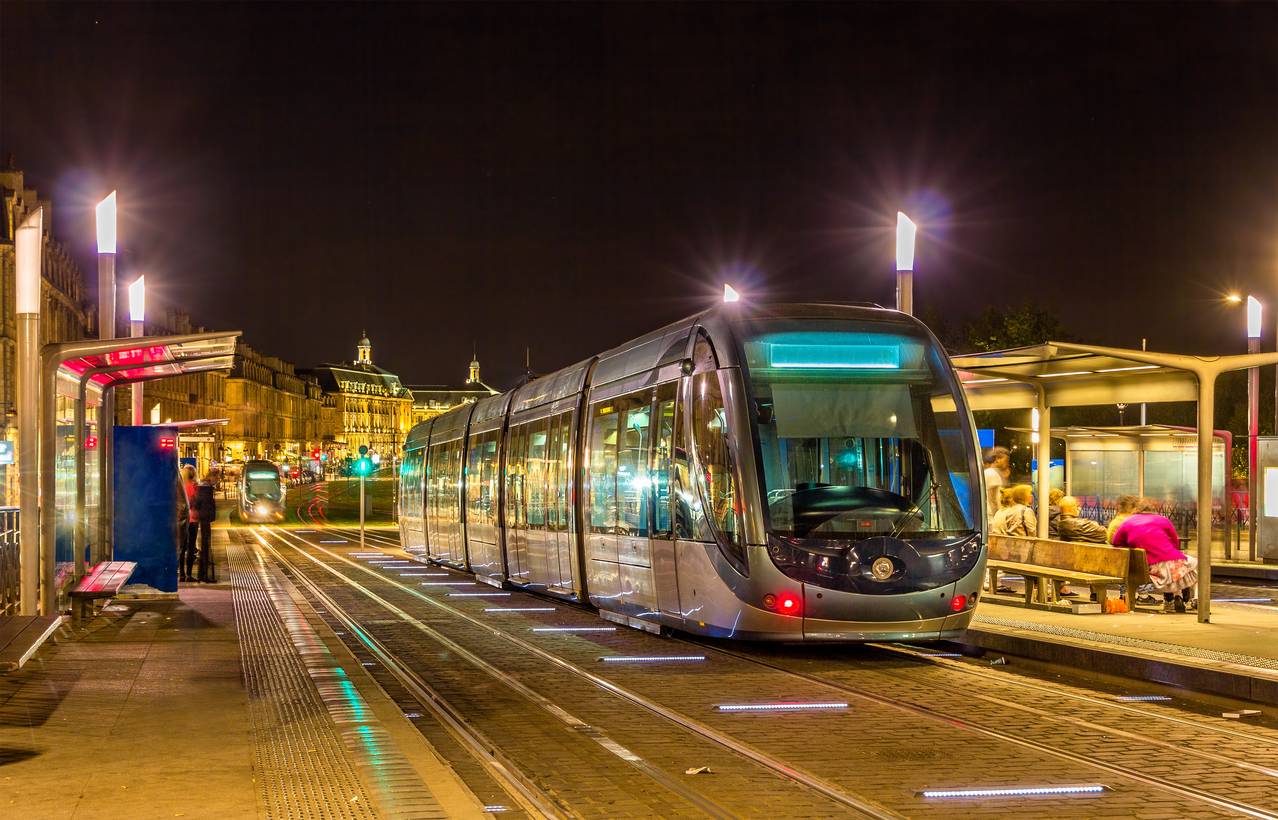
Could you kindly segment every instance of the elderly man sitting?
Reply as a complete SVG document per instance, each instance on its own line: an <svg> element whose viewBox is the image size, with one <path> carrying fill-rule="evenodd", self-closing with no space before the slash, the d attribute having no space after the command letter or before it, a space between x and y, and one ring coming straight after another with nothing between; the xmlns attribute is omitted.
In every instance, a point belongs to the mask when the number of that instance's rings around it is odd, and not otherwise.
<svg viewBox="0 0 1278 820"><path fill-rule="evenodd" d="M1106 528L1097 522L1079 516L1080 508L1079 502L1075 497L1066 495L1061 498L1058 503L1060 514L1056 522L1054 537L1067 541L1103 544L1109 543Z"/></svg>

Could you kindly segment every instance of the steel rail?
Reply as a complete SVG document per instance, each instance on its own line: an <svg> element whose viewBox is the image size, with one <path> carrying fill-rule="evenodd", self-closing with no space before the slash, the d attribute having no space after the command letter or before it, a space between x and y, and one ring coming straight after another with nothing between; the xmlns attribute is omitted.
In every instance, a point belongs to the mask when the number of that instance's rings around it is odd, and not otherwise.
<svg viewBox="0 0 1278 820"><path fill-rule="evenodd" d="M310 548L321 552L512 644L620 698L638 706L694 734L711 741L785 778L808 788L831 800L870 817L900 819L902 815L871 801L864 799L821 777L792 766L745 743L576 665L536 645L510 634L441 601L422 594L418 590L285 530L279 530ZM296 545L289 543L296 552L358 589L385 608L418 625L423 631L434 632L431 628Z"/></svg>
<svg viewBox="0 0 1278 820"><path fill-rule="evenodd" d="M1068 760L1169 792L1179 797L1196 800L1213 806L1264 820L1278 820L1278 815L1268 810L1165 779L1116 764L1099 761L1094 758L1021 737L944 711L888 697L847 684L835 682L721 647L681 638L674 638L681 642L792 676L873 703L928 717L940 722L1041 753Z"/></svg>
<svg viewBox="0 0 1278 820"><path fill-rule="evenodd" d="M875 642L864 645L883 651L905 656L986 680L1013 685L1022 688L1128 713L1149 720L1160 721L1263 745L1278 746L1278 738L1261 735L1196 721L1173 715L1168 715L1155 710L1107 700L1068 690L1055 688L1048 684L1020 680L992 674L951 659L931 657L925 651ZM389 546L398 549L399 543L396 537L381 535L381 539ZM1275 775L1275 770L1255 766L1256 771L1269 775ZM440 566L465 575L469 574L450 566L441 564ZM1155 739L1142 735L1136 736L1148 742L1159 743ZM543 596L570 605L574 603L550 596ZM1177 752L1194 752L1181 746L1175 746ZM533 595L541 595L534 591L522 590ZM340 530L344 528L330 526L329 529Z"/></svg>
<svg viewBox="0 0 1278 820"><path fill-rule="evenodd" d="M335 601L307 577L295 573L289 581L300 581L323 606L349 630L422 707L434 714L445 728L530 816L540 816L553 818L581 816L569 807L564 806L543 790L478 729L471 724L462 713L410 669L400 664L392 652L368 632ZM270 551L282 565L288 564L274 549L259 539L260 543Z"/></svg>
<svg viewBox="0 0 1278 820"><path fill-rule="evenodd" d="M620 758L699 809L709 816L726 820L735 816L708 798L692 790L613 740L597 728L586 723L528 687L513 676L496 668L456 642L416 619L402 609L386 601L359 583L343 576L330 568L331 572L350 586L420 630L455 654L506 685L563 723L574 732L589 737L607 751ZM264 544L280 561L287 561L271 547ZM315 585L308 579L303 579L310 587ZM297 546L290 544L297 551Z"/></svg>
<svg viewBox="0 0 1278 820"><path fill-rule="evenodd" d="M1057 689L1047 684L996 675L950 659L929 656L926 651L877 643L869 643L865 646L923 661L957 672L983 679L1056 696L1071 698L1077 701L1129 713L1145 719L1159 720L1259 744L1278 746L1278 737L1270 737L1200 722L1173 715L1167 715L1151 709L1132 706L1126 703L1111 701L1063 689ZM1185 751L1184 747L1177 746L1177 751Z"/></svg>

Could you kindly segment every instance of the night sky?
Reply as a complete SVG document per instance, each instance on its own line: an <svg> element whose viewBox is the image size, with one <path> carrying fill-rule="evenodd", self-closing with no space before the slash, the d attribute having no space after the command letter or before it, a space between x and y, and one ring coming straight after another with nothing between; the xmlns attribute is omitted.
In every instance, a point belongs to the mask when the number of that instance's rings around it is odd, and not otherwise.
<svg viewBox="0 0 1278 820"><path fill-rule="evenodd" d="M506 387L522 373L525 344L538 371L564 366L714 301L725 279L767 298L893 301L892 225L898 207L920 222L915 303L963 318L986 304L1044 303L1085 340L1198 352L1241 352L1243 315L1220 305L1220 293L1235 287L1278 305L1278 3L1020 5L373 5L0 4L0 146L54 204L55 231L94 272L92 205L113 187L121 191L122 280L144 271L154 299L186 309L204 326L243 329L254 347L304 365L353 357L355 339L366 324L377 361L410 382L461 381L475 343L488 381Z"/></svg>

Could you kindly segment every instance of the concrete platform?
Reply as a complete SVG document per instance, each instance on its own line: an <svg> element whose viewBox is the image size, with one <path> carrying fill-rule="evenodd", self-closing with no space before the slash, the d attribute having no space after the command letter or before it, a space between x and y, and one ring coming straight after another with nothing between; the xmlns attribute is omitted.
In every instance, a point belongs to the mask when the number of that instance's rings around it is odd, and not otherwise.
<svg viewBox="0 0 1278 820"><path fill-rule="evenodd" d="M117 600L76 632L66 627L20 670L0 676L0 816L40 818L362 816L481 817L482 806L340 642L302 602L292 601L288 584L270 578L271 598L259 591L253 608L243 605L245 574L227 569L225 531L216 531L220 585L183 585L175 600ZM399 761L393 784L402 796L415 786L429 805L405 813L402 797L392 807L374 780L387 774L365 760L367 752L342 741L355 729L378 736L377 761ZM326 680L320 671L349 680L355 689L341 691L345 706L358 705L358 715L333 717L319 708L308 725L302 708L308 701L324 705ZM253 673L253 656L266 648L273 670L294 666L309 673L272 681ZM260 692L273 684L288 707L284 722L263 721L272 701ZM319 803L291 773L305 772L322 783L332 804ZM304 656L295 645L299 628L311 637ZM282 737L293 754L280 755ZM340 792L343 770L351 783ZM274 629L288 640L269 640ZM331 750L322 760L315 752Z"/></svg>
<svg viewBox="0 0 1278 820"><path fill-rule="evenodd" d="M1100 672L1156 682L1270 704L1278 704L1278 608L1240 604L1214 603L1211 624L1199 624L1194 614L1173 615L1138 612L1121 614L1081 616L1059 611L1043 611L982 602L963 642L983 649Z"/></svg>

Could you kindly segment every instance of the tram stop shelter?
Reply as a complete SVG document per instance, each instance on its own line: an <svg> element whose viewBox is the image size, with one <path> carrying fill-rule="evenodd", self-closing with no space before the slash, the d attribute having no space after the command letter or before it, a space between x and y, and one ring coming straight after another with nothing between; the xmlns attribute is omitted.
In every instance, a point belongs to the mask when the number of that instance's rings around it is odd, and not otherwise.
<svg viewBox="0 0 1278 820"><path fill-rule="evenodd" d="M116 387L206 371L231 369L239 330L105 340L84 340L46 345L40 353L38 486L40 498L39 537L22 521L21 558L21 598L24 614L33 614L36 599L44 614L53 614L57 608L59 563L64 565L73 581L82 573L86 544L92 544L91 561L108 560L112 553L109 541L112 528L112 457L110 432L114 419L113 396ZM90 541L88 529L90 518L96 521L96 535ZM97 470L88 469L89 453L95 453ZM91 414L99 436L89 436ZM93 515L89 513L90 500L95 499ZM23 469L23 482L31 480Z"/></svg>
<svg viewBox="0 0 1278 820"><path fill-rule="evenodd" d="M1213 481L1214 402L1216 379L1225 372L1278 364L1278 352L1222 356L1198 356L1049 341L1041 345L951 357L972 410L1038 409L1040 430L1051 431L1051 410L1055 407L1194 401L1197 405L1197 482L1196 501L1198 522L1212 521ZM1199 526L1197 534L1199 622L1210 622L1211 526ZM1050 464L1051 435L1040 435L1036 455L1039 464ZM1037 471L1038 498L1046 499L1050 488L1050 470ZM1047 532L1048 505L1039 504L1039 532Z"/></svg>

